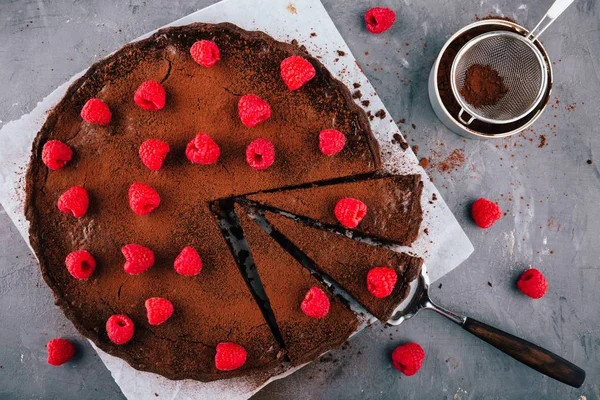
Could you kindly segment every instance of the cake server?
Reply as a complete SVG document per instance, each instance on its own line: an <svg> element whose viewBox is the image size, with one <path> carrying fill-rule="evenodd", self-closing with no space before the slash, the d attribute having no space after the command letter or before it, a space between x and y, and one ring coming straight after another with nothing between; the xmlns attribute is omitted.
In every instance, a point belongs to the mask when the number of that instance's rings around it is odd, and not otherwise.
<svg viewBox="0 0 600 400"><path fill-rule="evenodd" d="M430 299L428 292L430 281L424 265L420 275L413 283L408 298L399 305L392 319L387 322L392 325L398 325L416 315L423 309L431 310L447 318L467 331L483 340L517 360L543 374L573 387L579 388L585 380L585 371L572 363L557 355L534 344L481 322L474 319L449 310L437 304Z"/></svg>

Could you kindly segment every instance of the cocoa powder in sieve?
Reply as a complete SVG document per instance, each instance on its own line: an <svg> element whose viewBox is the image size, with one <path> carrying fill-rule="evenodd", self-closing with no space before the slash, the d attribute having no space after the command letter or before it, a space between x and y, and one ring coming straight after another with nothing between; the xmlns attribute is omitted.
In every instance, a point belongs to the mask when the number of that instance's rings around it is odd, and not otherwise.
<svg viewBox="0 0 600 400"><path fill-rule="evenodd" d="M498 72L489 65L474 64L465 71L465 82L460 91L461 95L467 103L476 108L480 108L484 106L496 105L504 96L508 92L508 88L504 84L504 79Z"/></svg>

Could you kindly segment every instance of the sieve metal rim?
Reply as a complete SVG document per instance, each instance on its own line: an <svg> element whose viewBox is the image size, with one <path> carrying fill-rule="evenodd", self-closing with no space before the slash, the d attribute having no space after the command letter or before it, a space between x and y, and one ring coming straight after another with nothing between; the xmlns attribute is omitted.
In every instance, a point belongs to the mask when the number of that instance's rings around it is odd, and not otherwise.
<svg viewBox="0 0 600 400"><path fill-rule="evenodd" d="M470 125L475 119L492 124L505 124L514 122L522 118L527 115L535 109L543 99L548 83L547 67L546 60L541 52L534 42L526 38L526 36L514 32L506 31L490 31L477 36L472 39L463 46L456 55L453 61L450 73L451 79L451 86L454 97L461 107L458 116L459 121L466 125ZM458 62L468 50L479 42L492 36L511 36L525 43L534 53L542 71L542 81L536 97L529 108L524 112L510 119L492 119L482 116L467 103L460 96L456 82L456 71L458 66ZM466 112L471 118L468 120L464 120L462 115Z"/></svg>

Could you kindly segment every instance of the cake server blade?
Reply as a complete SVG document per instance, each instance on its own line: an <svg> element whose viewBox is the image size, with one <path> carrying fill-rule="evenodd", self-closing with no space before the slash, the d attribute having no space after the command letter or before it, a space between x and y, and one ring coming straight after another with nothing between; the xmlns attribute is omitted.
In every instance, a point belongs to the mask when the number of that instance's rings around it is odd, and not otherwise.
<svg viewBox="0 0 600 400"><path fill-rule="evenodd" d="M471 318L452 311L440 306L431 300L428 293L430 281L424 265L420 275L411 285L411 289L406 300L401 303L387 324L398 325L404 321L413 317L424 309L432 310L454 322L467 331L483 340L517 360L543 374L573 387L579 388L583 384L586 374L584 370L561 357L530 342Z"/></svg>

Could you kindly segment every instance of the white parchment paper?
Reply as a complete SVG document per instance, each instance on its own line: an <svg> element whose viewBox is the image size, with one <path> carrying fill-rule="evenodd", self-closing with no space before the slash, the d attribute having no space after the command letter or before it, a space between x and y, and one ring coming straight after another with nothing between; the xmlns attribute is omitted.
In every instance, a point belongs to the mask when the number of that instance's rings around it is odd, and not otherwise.
<svg viewBox="0 0 600 400"><path fill-rule="evenodd" d="M381 146L384 163L387 170L394 173L422 173L425 184L423 198L424 220L421 235L410 251L424 257L430 278L433 282L455 268L472 253L473 247L463 231L410 149L403 151L398 144L392 143L393 135L400 133L380 99L356 62L349 49L319 0L261 0L260 7L256 7L256 0L225 0L214 5L191 14L168 25L175 26L198 22L230 22L248 30L262 30L279 40L288 41L295 39L323 62L331 72L351 88L353 83L359 83L363 96L360 100L369 100L372 112L383 109L388 117L371 121L371 126ZM159 375L135 370L122 360L111 356L96 348L98 353L126 397L131 400L155 398L155 393L164 398L181 400L212 399L246 399L272 380L282 378L297 369L281 369L252 376L208 383L192 381L171 381ZM31 113L7 124L0 130L0 177L0 202L28 244L28 225L24 216L24 178L33 139L43 124L47 113L63 96L71 82L82 74L78 74L42 100ZM434 193L438 196L436 201L430 202ZM346 56L339 56L338 50L345 52ZM312 31L318 35L311 36Z"/></svg>

